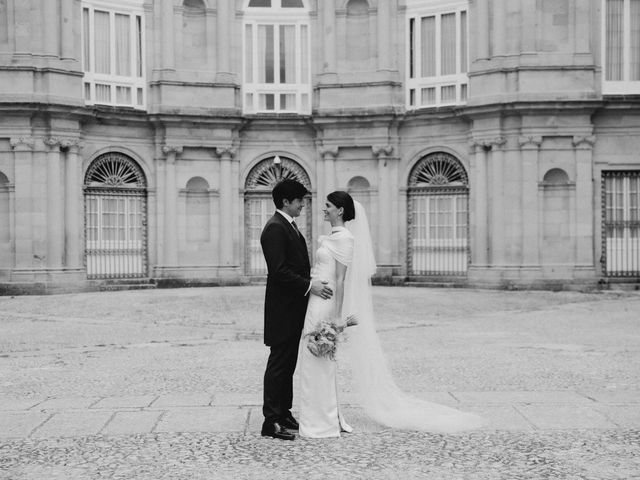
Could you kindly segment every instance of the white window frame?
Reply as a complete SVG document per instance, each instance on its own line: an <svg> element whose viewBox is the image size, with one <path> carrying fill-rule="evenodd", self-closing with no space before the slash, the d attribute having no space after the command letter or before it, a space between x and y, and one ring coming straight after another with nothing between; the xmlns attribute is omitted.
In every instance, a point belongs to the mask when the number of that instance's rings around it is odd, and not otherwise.
<svg viewBox="0 0 640 480"><path fill-rule="evenodd" d="M414 1L408 3L406 19L406 90L405 105L408 110L466 104L469 93L469 26L470 22L468 1L435 0L431 1ZM456 14L456 74L440 75L441 63L441 17L448 14ZM435 55L436 75L431 77L420 77L421 67L421 55L418 49L421 45L420 19L431 16L435 17L436 39ZM462 52L461 47L461 13L466 12L466 45L467 59L466 72L461 71ZM435 102L428 104L422 104L421 99L422 89L435 88ZM415 46L413 67L415 74L411 79L411 41L410 22L414 20L414 32ZM454 100L442 100L442 88L455 86L456 95ZM414 91L414 103L411 102L411 91ZM467 90L463 98L463 89Z"/></svg>
<svg viewBox="0 0 640 480"><path fill-rule="evenodd" d="M282 113L299 114L307 115L311 113L311 36L309 12L307 2L303 0L304 8L280 8L280 0L272 0L272 7L249 7L246 0L242 30L243 62L243 89L242 94L243 114ZM280 57L278 37L279 33L274 35L274 83L261 83L257 81L259 60L258 53L258 26L272 25L275 32L279 32L279 26L295 26L295 83L279 83L280 72L278 66ZM252 81L247 81L249 74L247 67L247 26L251 26L251 48L252 56L251 63ZM274 109L260 109L260 97L264 94L274 94ZM295 101L294 108L280 108L280 96L284 94L294 95ZM301 52L301 39L303 27L307 29L307 52ZM303 61L306 65L306 79L302 78L303 70Z"/></svg>
<svg viewBox="0 0 640 480"><path fill-rule="evenodd" d="M107 105L145 110L147 101L146 70L145 18L142 0L125 1L127 0L93 1L82 1L82 22L84 22L84 10L89 9L89 31L91 35L89 41L90 59L86 58L84 46L85 25L82 23L82 61L84 76L82 94L86 105ZM115 14L129 15L131 37L130 54L132 76L126 76L111 74L96 73L94 65L95 59L95 33L94 23L96 10L109 13L110 43L111 61L110 68L111 72L116 72L115 43L116 39L115 28ZM96 85L108 85L110 92L110 101L96 100ZM118 87L131 88L131 102L118 102L116 91ZM140 50L138 54L136 38L138 17L140 21L140 29L141 35ZM140 55L140 65L136 62ZM141 76L136 75L140 68Z"/></svg>
<svg viewBox="0 0 640 480"><path fill-rule="evenodd" d="M602 0L602 32L601 37L602 75L603 83L602 90L604 95L640 94L640 80L629 80L630 74L630 63L631 55L630 51L631 39L631 9L629 0L624 0L623 52L623 80L618 80L610 81L606 80L607 76L607 53L606 49L607 31L607 0Z"/></svg>

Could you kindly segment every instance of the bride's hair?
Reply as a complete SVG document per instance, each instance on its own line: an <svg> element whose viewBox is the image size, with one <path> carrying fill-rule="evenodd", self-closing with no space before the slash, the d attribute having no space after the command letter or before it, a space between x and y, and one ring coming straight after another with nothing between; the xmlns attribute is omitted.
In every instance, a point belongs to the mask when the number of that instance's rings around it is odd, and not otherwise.
<svg viewBox="0 0 640 480"><path fill-rule="evenodd" d="M355 219L355 208L353 199L347 192L343 191L335 191L327 195L327 200L338 208L343 208L343 214L342 218L345 222Z"/></svg>

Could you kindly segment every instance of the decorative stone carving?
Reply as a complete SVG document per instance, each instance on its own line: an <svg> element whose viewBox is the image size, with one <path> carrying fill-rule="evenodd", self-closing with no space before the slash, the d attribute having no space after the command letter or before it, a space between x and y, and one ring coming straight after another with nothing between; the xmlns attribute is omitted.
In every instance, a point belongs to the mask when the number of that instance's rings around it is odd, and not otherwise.
<svg viewBox="0 0 640 480"><path fill-rule="evenodd" d="M542 136L528 135L530 136L520 136L518 140L521 148L537 149L541 146L542 142Z"/></svg>
<svg viewBox="0 0 640 480"><path fill-rule="evenodd" d="M219 157L223 157L226 156L232 159L236 156L237 151L236 148L232 147L228 146L230 147L216 147L216 153Z"/></svg>
<svg viewBox="0 0 640 480"><path fill-rule="evenodd" d="M182 153L183 151L183 146L173 145L164 145L162 148L162 152L166 155L172 154L177 155Z"/></svg>
<svg viewBox="0 0 640 480"><path fill-rule="evenodd" d="M382 156L389 156L393 153L394 147L391 145L373 145L372 148L373 155L377 157Z"/></svg>
<svg viewBox="0 0 640 480"><path fill-rule="evenodd" d="M60 139L59 142L61 149L73 151L75 154L84 147L84 143L77 139Z"/></svg>
<svg viewBox="0 0 640 480"><path fill-rule="evenodd" d="M578 148L587 149L592 149L596 142L596 136L592 135L587 136L574 136L572 143L574 147Z"/></svg>
<svg viewBox="0 0 640 480"><path fill-rule="evenodd" d="M15 137L10 139L10 145L14 150L20 148L20 147L29 149L33 149L35 144L35 139L32 137Z"/></svg>
<svg viewBox="0 0 640 480"><path fill-rule="evenodd" d="M500 148L504 146L507 142L504 137L494 137L492 138L475 138L471 140L470 145L472 149L482 149L486 151L489 151L496 147Z"/></svg>
<svg viewBox="0 0 640 480"><path fill-rule="evenodd" d="M48 146L51 149L55 149L55 148L60 146L61 144L61 139L57 137L44 137L43 140L44 145Z"/></svg>
<svg viewBox="0 0 640 480"><path fill-rule="evenodd" d="M338 146L335 146L331 147L321 147L319 151L323 159L327 159L327 157L328 157L332 159L338 158L337 157L339 153L339 148Z"/></svg>

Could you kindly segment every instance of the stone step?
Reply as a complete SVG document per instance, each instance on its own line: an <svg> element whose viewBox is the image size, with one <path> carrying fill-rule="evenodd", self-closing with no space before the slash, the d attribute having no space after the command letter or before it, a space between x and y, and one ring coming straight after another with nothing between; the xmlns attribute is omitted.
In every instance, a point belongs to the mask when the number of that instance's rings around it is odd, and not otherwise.
<svg viewBox="0 0 640 480"><path fill-rule="evenodd" d="M431 288L460 288L464 287L464 284L453 282L441 281L443 282L431 281L409 281L404 283L404 286L408 287Z"/></svg>
<svg viewBox="0 0 640 480"><path fill-rule="evenodd" d="M156 283L150 279L140 278L134 279L116 279L106 280L100 284L99 289L102 291L121 291L143 289L156 289Z"/></svg>

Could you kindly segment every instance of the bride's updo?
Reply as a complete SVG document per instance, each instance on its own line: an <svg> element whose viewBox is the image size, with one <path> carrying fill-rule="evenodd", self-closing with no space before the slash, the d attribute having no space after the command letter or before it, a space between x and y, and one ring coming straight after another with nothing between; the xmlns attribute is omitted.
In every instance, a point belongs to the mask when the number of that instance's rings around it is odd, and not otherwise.
<svg viewBox="0 0 640 480"><path fill-rule="evenodd" d="M327 200L338 208L343 208L343 213L342 220L346 222L355 219L355 208L353 199L347 192L343 191L335 191L327 195Z"/></svg>

